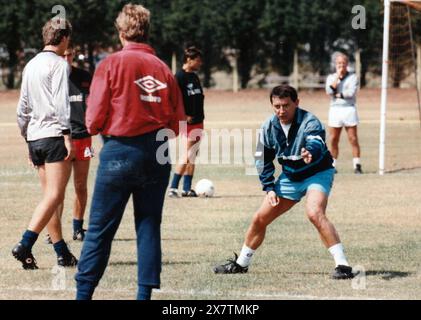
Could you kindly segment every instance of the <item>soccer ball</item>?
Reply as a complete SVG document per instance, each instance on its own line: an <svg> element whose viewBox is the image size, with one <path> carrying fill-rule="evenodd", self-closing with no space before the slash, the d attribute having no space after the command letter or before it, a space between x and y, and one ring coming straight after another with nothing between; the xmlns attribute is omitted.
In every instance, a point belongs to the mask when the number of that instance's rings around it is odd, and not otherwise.
<svg viewBox="0 0 421 320"><path fill-rule="evenodd" d="M207 179L202 179L198 181L195 187L196 194L200 197L211 197L214 195L215 189L213 184L212 181L211 181Z"/></svg>

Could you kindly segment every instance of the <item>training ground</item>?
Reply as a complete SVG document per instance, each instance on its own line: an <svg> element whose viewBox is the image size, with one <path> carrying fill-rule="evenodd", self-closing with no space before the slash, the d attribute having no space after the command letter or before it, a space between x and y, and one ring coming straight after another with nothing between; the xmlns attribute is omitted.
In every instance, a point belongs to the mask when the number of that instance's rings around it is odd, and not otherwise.
<svg viewBox="0 0 421 320"><path fill-rule="evenodd" d="M248 274L236 275L213 275L212 267L240 251L246 229L255 210L260 206L263 196L257 176L245 174L249 166L238 164L198 164L194 182L202 178L212 179L216 188L216 197L208 199L165 199L162 228L163 262L161 291L154 291L153 299L417 299L421 299L421 135L415 92L410 90L390 90L387 118L386 159L386 175L378 176L378 163L380 90L369 89L358 92L358 108L361 121L359 131L364 175L357 176L352 173L352 158L346 136L342 135L338 168L327 211L328 216L338 229L350 263L362 270L361 276L352 281L333 281L329 276L334 267L332 258L322 244L315 229L305 217L303 201L268 227L265 243L256 253ZM20 136L16 122L17 90L0 94L0 299L73 299L75 295L74 269L59 270L55 266L56 260L53 248L43 242L45 231L32 250L40 268L36 271L24 271L11 254L11 250L26 228L33 210L42 195L36 171L28 166L26 144ZM267 90L252 90L235 94L223 91L206 91L206 129L256 129L271 113ZM94 299L135 299L137 283L135 237L132 205L129 204L113 245L109 265L95 294ZM322 91L300 92L301 106L314 113L326 124L329 100ZM79 256L82 244L71 240L71 209L73 197L73 187L71 182L67 190L63 220L64 235L75 255ZM92 162L88 190L91 196L98 160L97 156ZM102 145L96 137L94 144L98 153Z"/></svg>

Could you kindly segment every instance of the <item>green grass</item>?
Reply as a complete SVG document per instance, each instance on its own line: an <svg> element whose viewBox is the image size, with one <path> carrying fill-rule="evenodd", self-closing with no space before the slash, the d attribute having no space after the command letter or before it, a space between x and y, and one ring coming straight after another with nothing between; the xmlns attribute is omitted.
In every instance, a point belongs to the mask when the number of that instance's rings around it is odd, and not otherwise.
<svg viewBox="0 0 421 320"><path fill-rule="evenodd" d="M315 229L306 218L302 202L269 226L264 244L256 253L248 274L226 276L212 274L212 267L240 251L244 235L254 211L260 206L263 196L257 176L245 176L245 167L236 165L199 165L194 179L209 178L215 183L216 197L208 199L166 199L162 227L163 265L161 290L154 293L155 299L349 299L421 299L421 168L420 128L415 122L393 122L388 125L387 169L396 171L383 176L376 175L378 160L378 125L375 121L377 100L373 103L369 98L373 93L363 91L360 118L373 121L363 122L359 128L363 157L363 169L368 173L358 177L352 174L350 149L344 135L341 141L339 165L327 212L328 216L338 229L350 263L365 270L366 287L362 289L354 289L356 282L331 280L329 276L334 266L331 256L323 246ZM73 299L75 294L74 269L66 269L66 290L54 290L53 282L56 278L52 271L56 261L52 247L43 243L44 232L34 248L34 254L41 269L34 272L22 270L9 251L20 238L41 195L36 172L27 166L25 146L15 126L5 124L14 122L15 100L1 104L0 139L0 299ZM132 206L130 202L114 242L109 265L95 295L95 299L131 299L135 297L137 279L135 237ZM225 123L230 119L256 120L255 129L270 110L263 99L267 99L265 91L243 92L236 96L226 93L207 92L208 128L227 127L234 128L236 124ZM82 244L70 240L71 232L71 206L74 189L70 183L67 192L63 222L64 234L74 252L79 255ZM321 93L303 94L304 105L316 105L314 112L322 118L327 110L325 97ZM92 192L98 158L94 158L91 169L88 189ZM412 109L402 115L410 119L414 119ZM100 148L99 142L95 140L96 148Z"/></svg>

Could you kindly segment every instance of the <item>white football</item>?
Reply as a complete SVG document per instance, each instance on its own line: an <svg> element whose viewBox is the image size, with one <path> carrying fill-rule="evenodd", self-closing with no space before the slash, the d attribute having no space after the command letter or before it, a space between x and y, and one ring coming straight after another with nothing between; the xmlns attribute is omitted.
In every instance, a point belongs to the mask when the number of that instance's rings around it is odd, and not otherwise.
<svg viewBox="0 0 421 320"><path fill-rule="evenodd" d="M211 197L214 195L215 189L213 184L212 181L211 181L207 179L200 179L196 184L195 188L196 194L200 197Z"/></svg>

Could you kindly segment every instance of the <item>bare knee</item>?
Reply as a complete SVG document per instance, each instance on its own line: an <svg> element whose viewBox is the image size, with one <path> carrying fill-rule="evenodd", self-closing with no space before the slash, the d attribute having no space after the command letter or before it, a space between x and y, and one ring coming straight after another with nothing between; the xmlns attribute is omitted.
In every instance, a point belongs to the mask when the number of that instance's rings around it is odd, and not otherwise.
<svg viewBox="0 0 421 320"><path fill-rule="evenodd" d="M323 223L326 219L325 213L323 209L320 207L316 207L312 208L307 208L307 216L311 223L318 229L320 229L321 228Z"/></svg>
<svg viewBox="0 0 421 320"><path fill-rule="evenodd" d="M358 140L357 136L353 135L349 137L349 141L352 146L358 146Z"/></svg>
<svg viewBox="0 0 421 320"><path fill-rule="evenodd" d="M84 196L87 195L87 186L85 182L83 181L75 181L74 185L75 189L75 193L80 196Z"/></svg>
<svg viewBox="0 0 421 320"><path fill-rule="evenodd" d="M332 135L330 139L331 145L334 147L338 147L339 141L339 137L340 139L339 135Z"/></svg>
<svg viewBox="0 0 421 320"><path fill-rule="evenodd" d="M45 196L44 199L47 202L52 205L58 205L64 202L64 194L63 192L55 191L47 191Z"/></svg>
<svg viewBox="0 0 421 320"><path fill-rule="evenodd" d="M263 217L260 213L259 211L257 212L256 212L253 218L252 223L253 228L259 230L263 230L267 227L268 223Z"/></svg>

